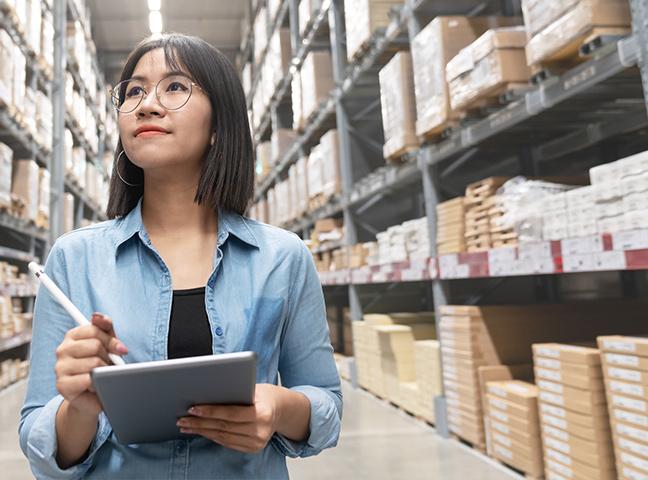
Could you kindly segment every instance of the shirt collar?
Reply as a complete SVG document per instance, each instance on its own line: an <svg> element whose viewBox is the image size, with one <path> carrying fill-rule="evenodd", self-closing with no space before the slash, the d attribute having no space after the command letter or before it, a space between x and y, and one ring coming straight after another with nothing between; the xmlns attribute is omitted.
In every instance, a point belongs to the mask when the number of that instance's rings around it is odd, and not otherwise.
<svg viewBox="0 0 648 480"><path fill-rule="evenodd" d="M218 221L218 246L222 246L231 234L246 244L259 248L259 243L244 218L236 213L226 211L219 208ZM116 252L119 246L131 238L137 233L146 244L150 242L148 235L142 221L141 210L142 198L140 198L137 204L129 214L122 219L117 230L114 247Z"/></svg>

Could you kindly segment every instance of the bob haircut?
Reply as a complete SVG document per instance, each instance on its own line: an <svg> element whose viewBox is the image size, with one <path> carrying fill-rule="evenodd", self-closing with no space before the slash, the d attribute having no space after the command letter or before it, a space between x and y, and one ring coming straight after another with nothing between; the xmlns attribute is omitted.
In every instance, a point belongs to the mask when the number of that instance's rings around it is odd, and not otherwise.
<svg viewBox="0 0 648 480"><path fill-rule="evenodd" d="M127 58L122 71L120 81L126 80L131 77L138 62L145 54L155 49L162 48L169 69L183 71L208 94L212 112L212 127L215 134L215 141L208 153L204 164L194 200L197 204L211 206L215 212L219 208L242 215L246 212L254 192L254 156L244 93L240 81L232 64L219 50L197 37L174 33L169 33L157 39L148 38L139 43ZM144 191L144 171L132 163L125 152L118 158L123 149L120 137L114 156L115 162L110 182L107 215L110 219L126 215L136 206ZM114 169L118 169L125 181L138 186L130 186L123 182Z"/></svg>

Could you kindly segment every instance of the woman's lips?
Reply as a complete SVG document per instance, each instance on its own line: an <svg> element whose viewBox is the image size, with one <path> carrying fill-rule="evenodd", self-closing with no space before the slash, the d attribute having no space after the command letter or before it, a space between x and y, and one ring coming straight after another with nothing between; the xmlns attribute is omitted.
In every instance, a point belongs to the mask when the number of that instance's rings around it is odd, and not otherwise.
<svg viewBox="0 0 648 480"><path fill-rule="evenodd" d="M150 137L162 135L167 135L167 132L157 131L159 130L148 130L140 133L135 136L138 137Z"/></svg>

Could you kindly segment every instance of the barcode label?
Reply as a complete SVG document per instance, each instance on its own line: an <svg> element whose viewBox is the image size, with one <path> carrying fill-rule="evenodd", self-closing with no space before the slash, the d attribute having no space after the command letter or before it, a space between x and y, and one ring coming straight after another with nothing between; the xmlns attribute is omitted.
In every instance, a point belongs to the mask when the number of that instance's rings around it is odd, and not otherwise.
<svg viewBox="0 0 648 480"><path fill-rule="evenodd" d="M610 386L611 390L618 393L622 393L630 395L639 396L643 396L644 388L638 385L625 384L620 382L611 381Z"/></svg>
<svg viewBox="0 0 648 480"><path fill-rule="evenodd" d="M642 377L641 372L637 371L623 369L612 367L608 367L608 373L610 377L629 381L638 382L642 382Z"/></svg>
<svg viewBox="0 0 648 480"><path fill-rule="evenodd" d="M561 429L566 430L567 428L567 422L564 420L551 416L552 415L543 414L542 417L543 422L545 423Z"/></svg>
<svg viewBox="0 0 648 480"><path fill-rule="evenodd" d="M639 358L635 356L623 355L619 354L615 354L607 353L606 356L606 360L608 363L625 366L638 367L639 365Z"/></svg>
<svg viewBox="0 0 648 480"><path fill-rule="evenodd" d="M607 340L603 342L604 349L615 350L630 352L636 352L636 344L629 342L615 341Z"/></svg>
<svg viewBox="0 0 648 480"><path fill-rule="evenodd" d="M625 410L614 409L614 416L619 420L626 421L626 422L646 427L648 427L648 417L641 415L628 412L624 411Z"/></svg>

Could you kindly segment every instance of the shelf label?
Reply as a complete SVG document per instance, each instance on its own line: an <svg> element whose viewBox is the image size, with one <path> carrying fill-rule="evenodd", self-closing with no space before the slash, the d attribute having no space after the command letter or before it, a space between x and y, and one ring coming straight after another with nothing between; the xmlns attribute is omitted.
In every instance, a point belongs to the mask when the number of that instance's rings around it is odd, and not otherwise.
<svg viewBox="0 0 648 480"><path fill-rule="evenodd" d="M488 260L489 264L494 263L507 263L514 262L517 258L517 252L515 248L508 247L506 248L500 248L492 249L488 250Z"/></svg>
<svg viewBox="0 0 648 480"><path fill-rule="evenodd" d="M623 369L612 367L608 367L608 374L610 377L633 382L642 382L642 375L640 371L638 371Z"/></svg>
<svg viewBox="0 0 648 480"><path fill-rule="evenodd" d="M561 240L561 249L563 256L575 255L587 253L596 253L604 251L602 236L600 235L596 235L594 236L566 239Z"/></svg>
<svg viewBox="0 0 648 480"><path fill-rule="evenodd" d="M564 272L585 272L594 271L596 268L596 255L592 254L572 254L563 256L563 268Z"/></svg>
<svg viewBox="0 0 648 480"><path fill-rule="evenodd" d="M403 270L401 273L401 281L420 281L424 279L424 272L425 271L421 270L407 269L409 270Z"/></svg>
<svg viewBox="0 0 648 480"><path fill-rule="evenodd" d="M611 391L615 392L629 395L634 396L638 396L640 397L644 395L644 390L642 386L622 383L621 382L611 381L610 386Z"/></svg>
<svg viewBox="0 0 648 480"><path fill-rule="evenodd" d="M648 427L648 417L641 415L632 413L622 410L618 409L614 409L614 416L619 420L638 425Z"/></svg>
<svg viewBox="0 0 648 480"><path fill-rule="evenodd" d="M612 401L613 405L624 408L637 411L647 412L646 403L640 400L636 400L616 395L612 395Z"/></svg>
<svg viewBox="0 0 648 480"><path fill-rule="evenodd" d="M643 430L632 427L627 426L623 424L616 424L617 433L633 438L641 440L648 443L648 432Z"/></svg>
<svg viewBox="0 0 648 480"><path fill-rule="evenodd" d="M634 230L623 232L613 233L612 236L613 250L631 250L648 249L648 230L644 229L639 230Z"/></svg>
<svg viewBox="0 0 648 480"><path fill-rule="evenodd" d="M636 347L635 343L631 342L618 341L610 340L605 340L603 343L603 348L606 350L615 350L629 352L636 352Z"/></svg>
<svg viewBox="0 0 648 480"><path fill-rule="evenodd" d="M623 270L627 269L627 263L626 256L624 251L607 251L596 254L596 270Z"/></svg>
<svg viewBox="0 0 648 480"><path fill-rule="evenodd" d="M605 353L606 361L612 364L626 366L635 367L639 367L639 358L635 356L617 354Z"/></svg>
<svg viewBox="0 0 648 480"><path fill-rule="evenodd" d="M579 72L571 76L564 80L563 85L564 90L567 91L578 86L587 81L595 77L597 73L596 65L590 65Z"/></svg>

